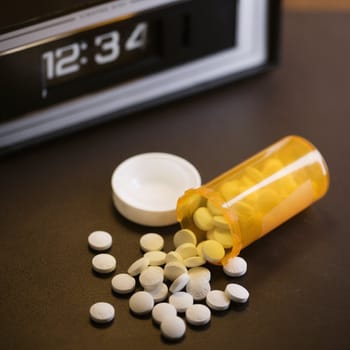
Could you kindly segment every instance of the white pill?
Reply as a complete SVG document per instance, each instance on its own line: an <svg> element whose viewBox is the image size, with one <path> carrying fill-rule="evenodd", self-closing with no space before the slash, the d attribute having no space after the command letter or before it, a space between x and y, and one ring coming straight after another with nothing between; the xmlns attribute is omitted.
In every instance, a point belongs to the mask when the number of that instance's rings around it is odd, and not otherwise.
<svg viewBox="0 0 350 350"><path fill-rule="evenodd" d="M141 291L134 293L129 300L129 307L133 313L134 313L138 315L143 315L149 313L153 309L154 305L154 300L151 294L145 291Z"/></svg>
<svg viewBox="0 0 350 350"><path fill-rule="evenodd" d="M204 267L195 267L188 270L188 273L190 277L190 279L199 278L207 280L209 282L211 278L211 274L210 270Z"/></svg>
<svg viewBox="0 0 350 350"><path fill-rule="evenodd" d="M157 271L161 274L162 274L164 278L164 269L160 266L150 266L152 269Z"/></svg>
<svg viewBox="0 0 350 350"><path fill-rule="evenodd" d="M238 284L232 283L231 283L226 286L225 291L226 296L230 298L233 301L239 303L246 303L249 297L249 293L247 289L242 286Z"/></svg>
<svg viewBox="0 0 350 350"><path fill-rule="evenodd" d="M231 232L227 229L218 228L214 228L211 232L212 232L209 239L211 239L215 240L221 244L225 249L231 248L233 245L233 241ZM208 232L208 236L209 238L209 234Z"/></svg>
<svg viewBox="0 0 350 350"><path fill-rule="evenodd" d="M148 233L143 235L140 239L140 245L142 250L146 252L151 251L159 251L163 249L164 244L164 240L162 236L156 233Z"/></svg>
<svg viewBox="0 0 350 350"><path fill-rule="evenodd" d="M206 301L207 305L212 309L218 311L222 311L228 309L230 305L230 301L231 301L224 291L218 290L212 290L207 294Z"/></svg>
<svg viewBox="0 0 350 350"><path fill-rule="evenodd" d="M186 259L193 256L197 256L197 248L194 244L190 243L184 243L182 244L176 248L176 252L180 254L183 259Z"/></svg>
<svg viewBox="0 0 350 350"><path fill-rule="evenodd" d="M92 258L92 266L95 271L102 274L106 274L111 272L115 270L116 266L116 260L112 255L103 253L102 254L98 254Z"/></svg>
<svg viewBox="0 0 350 350"><path fill-rule="evenodd" d="M165 252L161 251L150 251L144 254L144 255L148 260L149 258L149 265L153 266L157 266L164 265L167 254Z"/></svg>
<svg viewBox="0 0 350 350"><path fill-rule="evenodd" d="M113 291L120 294L126 294L132 292L135 288L136 283L135 278L125 273L121 273L114 276L111 282Z"/></svg>
<svg viewBox="0 0 350 350"><path fill-rule="evenodd" d="M197 255L203 258L204 260L204 255L202 249L206 241L201 241L197 246Z"/></svg>
<svg viewBox="0 0 350 350"><path fill-rule="evenodd" d="M167 253L165 261L167 263L174 261L178 261L183 263L183 259L180 254L174 251L171 251Z"/></svg>
<svg viewBox="0 0 350 350"><path fill-rule="evenodd" d="M181 262L177 261L173 261L168 263L167 263L164 268L164 274L165 278L171 281L174 281L177 277L186 272L187 272L187 269Z"/></svg>
<svg viewBox="0 0 350 350"><path fill-rule="evenodd" d="M169 303L173 305L176 309L177 311L181 313L185 312L188 307L193 304L193 298L189 293L183 292L180 291L173 294L169 297Z"/></svg>
<svg viewBox="0 0 350 350"><path fill-rule="evenodd" d="M170 316L165 318L162 322L160 326L161 332L164 337L170 339L170 340L174 340L182 338L184 335L186 330L186 326L185 323L180 317L176 316Z"/></svg>
<svg viewBox="0 0 350 350"><path fill-rule="evenodd" d="M154 307L152 311L152 317L155 323L159 324L167 317L174 317L178 314L174 306L168 303L163 302L156 305Z"/></svg>
<svg viewBox="0 0 350 350"><path fill-rule="evenodd" d="M185 243L190 243L194 245L198 244L197 243L197 239L196 236L191 230L187 229L181 229L174 234L173 241L174 245L176 248Z"/></svg>
<svg viewBox="0 0 350 350"><path fill-rule="evenodd" d="M204 207L197 208L193 215L193 220L195 224L200 230L207 231L211 230L214 227L213 218L208 208Z"/></svg>
<svg viewBox="0 0 350 350"><path fill-rule="evenodd" d="M235 258L230 258L227 262L223 267L223 270L226 275L233 277L237 277L241 276L245 274L247 270L247 262L241 257L233 257Z"/></svg>
<svg viewBox="0 0 350 350"><path fill-rule="evenodd" d="M113 320L115 316L115 311L114 307L110 304L105 302L97 302L90 307L89 311L90 317L94 322L99 323L107 323Z"/></svg>
<svg viewBox="0 0 350 350"><path fill-rule="evenodd" d="M155 289L148 291L152 296L154 300L155 303L161 302L166 300L168 296L168 286L164 283L163 282L160 286Z"/></svg>
<svg viewBox="0 0 350 350"><path fill-rule="evenodd" d="M103 251L109 249L112 245L112 237L108 232L102 231L93 231L88 237L88 243L91 249L98 251Z"/></svg>
<svg viewBox="0 0 350 350"><path fill-rule="evenodd" d="M193 256L184 260L184 265L189 268L198 267L205 264L207 262L202 257L198 256Z"/></svg>
<svg viewBox="0 0 350 350"><path fill-rule="evenodd" d="M210 292L211 288L210 284L208 280L204 278L191 278L189 282L187 283L186 287L186 291L190 294L191 294L194 300L197 301L205 299L208 293Z"/></svg>
<svg viewBox="0 0 350 350"><path fill-rule="evenodd" d="M139 279L139 281L143 288L148 291L151 290L155 289L160 286L163 282L164 278L163 270L158 268L154 266L150 266L145 269L145 270L141 272Z"/></svg>
<svg viewBox="0 0 350 350"><path fill-rule="evenodd" d="M149 259L145 257L143 257L133 262L128 269L128 273L132 276L136 276L139 274L148 267L149 263Z"/></svg>
<svg viewBox="0 0 350 350"><path fill-rule="evenodd" d="M213 220L215 227L223 229L229 230L229 225L227 221L223 216L219 215L213 217Z"/></svg>
<svg viewBox="0 0 350 350"><path fill-rule="evenodd" d="M187 272L180 275L180 276L176 278L170 286L169 289L171 293L175 293L180 291L186 286L190 279L190 278Z"/></svg>
<svg viewBox="0 0 350 350"><path fill-rule="evenodd" d="M192 325L197 326L205 325L206 324L210 321L211 317L211 312L209 308L205 305L201 304L194 304L187 308L185 315L187 322Z"/></svg>
<svg viewBox="0 0 350 350"><path fill-rule="evenodd" d="M202 252L205 259L209 262L214 263L212 264L217 264L222 260L225 255L225 251L223 246L218 242L215 240L206 240L202 247Z"/></svg>

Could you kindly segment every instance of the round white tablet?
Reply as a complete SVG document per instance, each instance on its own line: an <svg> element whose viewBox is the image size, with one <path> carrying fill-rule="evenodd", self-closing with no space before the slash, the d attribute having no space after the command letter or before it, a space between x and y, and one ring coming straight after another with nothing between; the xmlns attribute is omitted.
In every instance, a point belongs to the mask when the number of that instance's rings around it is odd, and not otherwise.
<svg viewBox="0 0 350 350"><path fill-rule="evenodd" d="M225 274L231 277L237 277L241 276L245 274L247 270L247 262L241 257L233 257L235 258L230 258L227 262L223 267L223 270Z"/></svg>
<svg viewBox="0 0 350 350"><path fill-rule="evenodd" d="M177 247L175 251L180 254L183 259L186 259L190 257L197 256L197 248L194 244L190 243L183 243Z"/></svg>
<svg viewBox="0 0 350 350"><path fill-rule="evenodd" d="M168 296L168 286L164 283L163 282L160 286L155 289L147 291L152 295L155 303L161 302L166 300Z"/></svg>
<svg viewBox="0 0 350 350"><path fill-rule="evenodd" d="M116 260L113 256L109 254L102 253L93 257L92 262L92 266L95 271L102 274L106 274L111 272L115 270L116 266Z"/></svg>
<svg viewBox="0 0 350 350"><path fill-rule="evenodd" d="M174 306L168 303L163 302L156 305L154 307L152 311L152 317L155 323L159 324L167 317L174 317L178 314Z"/></svg>
<svg viewBox="0 0 350 350"><path fill-rule="evenodd" d="M172 261L168 263L167 263L164 268L164 274L165 278L171 281L174 281L176 278L182 274L187 272L187 268L181 262L177 261Z"/></svg>
<svg viewBox="0 0 350 350"><path fill-rule="evenodd" d="M99 323L107 323L113 320L115 316L115 311L114 307L110 304L105 302L97 302L90 307L89 311L90 317L94 322Z"/></svg>
<svg viewBox="0 0 350 350"><path fill-rule="evenodd" d="M95 250L96 251L101 251L108 250L112 245L112 237L108 232L102 231L93 231L88 237L88 243L91 249Z"/></svg>
<svg viewBox="0 0 350 350"><path fill-rule="evenodd" d="M194 300L197 301L205 299L208 293L210 292L211 288L210 284L208 280L204 278L191 278L189 282L187 283L186 287L186 291L190 294L191 294Z"/></svg>
<svg viewBox="0 0 350 350"><path fill-rule="evenodd" d="M225 252L224 248L220 243L215 240L207 240L203 245L201 250L204 258L205 259L209 262L214 264L218 264L223 258L225 256Z"/></svg>
<svg viewBox="0 0 350 350"><path fill-rule="evenodd" d="M149 263L149 259L145 257L143 257L133 262L128 269L128 273L132 276L136 276L139 274L148 267Z"/></svg>
<svg viewBox="0 0 350 350"><path fill-rule="evenodd" d="M218 228L229 230L230 229L229 226L228 221L221 215L216 215L218 216L213 216L214 227L215 225Z"/></svg>
<svg viewBox="0 0 350 350"><path fill-rule="evenodd" d="M202 257L198 256L193 256L184 260L184 265L189 268L196 267L198 267L205 264L207 262Z"/></svg>
<svg viewBox="0 0 350 350"><path fill-rule="evenodd" d="M247 289L242 286L238 284L232 283L231 283L227 285L225 289L225 294L233 301L239 303L246 303L249 297L249 293Z"/></svg>
<svg viewBox="0 0 350 350"><path fill-rule="evenodd" d="M173 305L176 309L177 311L181 313L185 312L188 307L193 304L193 298L189 293L183 292L180 291L173 294L169 297L169 303Z"/></svg>
<svg viewBox="0 0 350 350"><path fill-rule="evenodd" d="M145 291L140 291L135 293L134 293L129 300L129 306L132 312L138 315L143 315L149 313L152 309L154 305L154 300L151 294Z"/></svg>
<svg viewBox="0 0 350 350"><path fill-rule="evenodd" d="M171 293L175 293L180 291L186 286L190 279L190 278L187 272L180 275L180 276L176 278L170 286L169 289Z"/></svg>
<svg viewBox="0 0 350 350"><path fill-rule="evenodd" d="M229 229L218 228L214 228L211 232L212 232L212 236L210 239L216 240L218 242L224 247L224 249L232 248L233 244L232 234L231 233Z"/></svg>
<svg viewBox="0 0 350 350"><path fill-rule="evenodd" d="M193 221L196 226L201 230L204 231L208 231L212 229L214 227L213 218L208 208L204 207L197 208L193 215Z"/></svg>
<svg viewBox="0 0 350 350"><path fill-rule="evenodd" d="M197 245L197 255L203 258L204 258L204 255L202 249L206 241L206 240L202 241Z"/></svg>
<svg viewBox="0 0 350 350"><path fill-rule="evenodd" d="M150 266L145 269L145 270L141 272L139 279L139 281L142 287L147 291L156 289L158 287L163 283L164 278L163 271L162 269L155 266Z"/></svg>
<svg viewBox="0 0 350 350"><path fill-rule="evenodd" d="M177 249L177 247L185 243L190 243L194 245L198 244L197 243L197 239L196 236L191 230L187 229L182 229L178 231L174 234L173 241L174 245Z"/></svg>
<svg viewBox="0 0 350 350"><path fill-rule="evenodd" d="M165 263L166 258L167 254L165 252L161 251L150 251L146 253L143 256L149 259L149 265L153 266L157 266L164 265Z"/></svg>
<svg viewBox="0 0 350 350"><path fill-rule="evenodd" d="M148 266L150 267L154 270L158 271L158 273L164 276L164 269L160 266Z"/></svg>
<svg viewBox="0 0 350 350"><path fill-rule="evenodd" d="M162 236L156 233L148 233L143 235L140 239L140 245L142 250L146 252L151 251L159 251L163 249L164 244L164 240Z"/></svg>
<svg viewBox="0 0 350 350"><path fill-rule="evenodd" d="M113 291L120 294L126 294L132 292L135 288L136 283L135 278L125 273L121 273L114 276L111 282Z"/></svg>
<svg viewBox="0 0 350 350"><path fill-rule="evenodd" d="M187 309L185 314L187 322L195 326L199 326L207 324L210 321L211 317L211 312L209 308L205 305L201 304L195 304L193 305L192 305L188 308Z"/></svg>
<svg viewBox="0 0 350 350"><path fill-rule="evenodd" d="M184 335L186 330L186 326L185 323L180 317L176 316L169 316L164 319L161 323L160 327L162 335L167 338L171 340L181 339Z"/></svg>
<svg viewBox="0 0 350 350"><path fill-rule="evenodd" d="M171 251L167 253L165 261L167 263L174 261L178 261L183 263L183 259L181 255L178 253L174 251Z"/></svg>
<svg viewBox="0 0 350 350"><path fill-rule="evenodd" d="M189 274L191 279L196 278L201 278L205 279L209 282L211 278L211 274L210 270L204 267L195 267L188 270L188 274Z"/></svg>
<svg viewBox="0 0 350 350"><path fill-rule="evenodd" d="M230 305L230 300L224 291L218 290L212 290L207 294L206 301L207 305L212 309L218 311L222 311L228 309Z"/></svg>

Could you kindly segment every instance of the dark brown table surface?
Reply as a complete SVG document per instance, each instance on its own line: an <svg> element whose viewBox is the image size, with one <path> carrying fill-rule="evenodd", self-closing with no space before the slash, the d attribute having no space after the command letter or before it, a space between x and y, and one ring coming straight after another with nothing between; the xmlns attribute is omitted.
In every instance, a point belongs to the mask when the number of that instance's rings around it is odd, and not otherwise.
<svg viewBox="0 0 350 350"><path fill-rule="evenodd" d="M161 349L173 346L188 349L350 349L350 229L349 225L350 167L350 14L289 12L284 15L283 59L279 68L273 72L117 120L0 158L0 186L1 200L0 223L0 349ZM151 319L138 319L129 314L127 298L118 298L111 293L110 280L92 274L90 262L93 254L87 247L87 236L92 230L103 229L112 232L115 241L111 251L118 259L118 272L125 271L131 262L141 255L137 242L143 233L156 230L132 224L123 218L112 208L110 178L114 168L125 158L142 152L159 151L177 154L191 161L200 170L204 183L278 139L289 134L299 134L311 140L320 150L328 162L331 175L331 187L325 198L240 253L248 262L248 274L235 280L247 287L251 294L249 305L213 315L210 325L204 329L188 328L185 339L175 345L164 342ZM88 313L89 305L98 300L110 301L116 308L116 319L108 328L98 328L90 323ZM212 288L223 288L230 279L224 276L220 268L212 268ZM167 249L172 248L171 239L178 226L155 229L164 235Z"/></svg>

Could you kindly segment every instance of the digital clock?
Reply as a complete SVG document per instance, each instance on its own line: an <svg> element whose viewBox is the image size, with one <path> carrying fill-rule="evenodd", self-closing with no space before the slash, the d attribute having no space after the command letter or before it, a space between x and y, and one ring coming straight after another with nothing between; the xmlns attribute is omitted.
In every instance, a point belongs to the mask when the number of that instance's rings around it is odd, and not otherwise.
<svg viewBox="0 0 350 350"><path fill-rule="evenodd" d="M53 48L41 53L42 90L42 98L46 98L50 87L72 79L76 79L87 74L94 74L106 69L115 69L117 65L123 66L127 65L128 70L133 68L133 64L157 54L155 40L157 33L153 24L144 21L134 24L123 30L117 29L113 25L105 28L100 34L93 31L77 38L70 44Z"/></svg>
<svg viewBox="0 0 350 350"><path fill-rule="evenodd" d="M35 0L23 7L0 13L0 84L1 98L0 121L0 149L5 150L12 147L36 141L59 132L108 118L124 115L129 112L198 91L266 69L276 62L277 53L278 19L280 0L138 0L101 1L63 0L50 4Z"/></svg>

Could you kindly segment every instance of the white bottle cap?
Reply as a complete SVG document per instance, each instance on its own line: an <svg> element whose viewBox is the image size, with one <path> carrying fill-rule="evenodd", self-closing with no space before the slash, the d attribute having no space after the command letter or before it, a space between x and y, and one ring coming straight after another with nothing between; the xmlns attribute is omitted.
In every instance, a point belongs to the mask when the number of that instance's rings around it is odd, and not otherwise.
<svg viewBox="0 0 350 350"><path fill-rule="evenodd" d="M122 162L114 171L111 179L113 194L113 200L116 208L126 218L136 223L148 226L164 226L176 223L176 208L178 198L182 196L187 189L200 187L201 183L201 178L197 169L190 163L186 160L178 156L166 153L144 153L129 158Z"/></svg>

